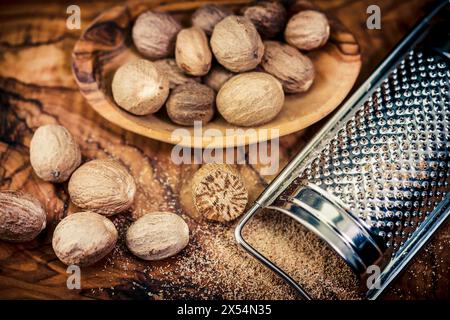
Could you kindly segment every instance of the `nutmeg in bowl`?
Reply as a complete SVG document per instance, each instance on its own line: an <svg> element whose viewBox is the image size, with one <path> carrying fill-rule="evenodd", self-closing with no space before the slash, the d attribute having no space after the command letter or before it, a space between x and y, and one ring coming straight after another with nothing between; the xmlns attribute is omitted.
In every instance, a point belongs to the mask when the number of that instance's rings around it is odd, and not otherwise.
<svg viewBox="0 0 450 320"><path fill-rule="evenodd" d="M267 123L276 117L283 107L285 96L280 82L276 78L269 74L261 72L249 72L234 76L223 85L217 95L216 103L219 112L229 123L244 127L255 126Z"/></svg>
<svg viewBox="0 0 450 320"><path fill-rule="evenodd" d="M262 69L268 73L271 74L280 81L286 93L297 93L306 92L311 86L314 80L315 74L314 66L311 60L305 55L301 53L298 49L287 44L274 41L264 41L265 51L261 65Z"/></svg>
<svg viewBox="0 0 450 320"><path fill-rule="evenodd" d="M119 106L133 114L138 115L145 115L157 112L163 105L166 100L169 93L169 80L166 74L162 72L155 64L150 61L142 59L137 59L128 62L118 68L114 75L112 83L112 93L115 101Z"/></svg>
<svg viewBox="0 0 450 320"><path fill-rule="evenodd" d="M201 144L204 148L237 146L243 143L254 143L264 139L264 134L259 134L260 130L275 129L278 135L282 136L302 129L323 118L340 104L352 87L358 75L361 64L358 45L353 35L336 21L332 21L335 42L326 44L306 54L314 66L314 85L308 88L307 78L302 86L297 78L298 88L289 89L284 80L290 74L281 72L278 64L272 64L273 69L261 67L264 54L264 45L261 39L266 39L267 35L262 36L252 21L256 17L248 14L252 19L241 16L229 15L228 8L236 14L246 7L265 6L260 2L249 1L226 1L220 4L219 11L200 9L205 3L188 1L167 3L158 2L152 3L152 13L160 12L173 18L177 22L166 29L173 33L167 37L163 28L152 28L154 34L146 36L146 40L155 39L152 48L164 48L157 45L160 36L167 43L173 43L172 49L153 55L143 54L133 40L131 30L142 12L146 12L142 3L114 7L100 16L84 31L73 52L73 71L81 91L93 108L109 121L130 131L158 140L190 147ZM211 86L218 93L225 80L237 73L261 71L268 72L279 82L283 84L282 88L288 93L281 109L275 116L253 123L245 121L246 125L256 130L256 134L243 137L235 128L242 125L228 122L226 116L216 116L204 125L203 133L208 129L215 129L223 134L212 139L206 135L195 137L193 128L183 126L166 117L166 112L158 111L166 107L169 93L166 98L135 113L129 111L114 99L111 88L111 73L132 60L143 58L161 69L162 62L155 63L156 59L171 59L173 65L175 54L175 41L179 31L194 26L201 28L209 39L209 45L212 53L211 68L207 73L201 76L204 84ZM173 73L162 71L168 78L170 90L174 90L178 85L199 80L199 76L192 76L177 65ZM195 11L206 13L208 23L204 25L190 22ZM213 65L219 65L229 73L224 75L217 72ZM111 39L111 25L119 26ZM262 100L275 98L267 94L258 98ZM289 44L304 55L305 53L295 45ZM140 96L135 92L130 94L135 98ZM280 36L275 41L285 41ZM173 135L175 129L182 129ZM124 92L134 92L126 88Z"/></svg>

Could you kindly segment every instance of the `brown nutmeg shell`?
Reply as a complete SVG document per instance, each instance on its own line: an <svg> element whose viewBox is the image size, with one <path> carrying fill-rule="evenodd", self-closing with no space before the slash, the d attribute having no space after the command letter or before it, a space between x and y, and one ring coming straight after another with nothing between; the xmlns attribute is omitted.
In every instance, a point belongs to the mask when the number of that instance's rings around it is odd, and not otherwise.
<svg viewBox="0 0 450 320"><path fill-rule="evenodd" d="M146 11L140 15L136 20L132 30L132 38L137 49L144 57L151 59L159 59L173 56L176 37L178 33L182 28L180 24L172 17L168 13L160 12Z"/></svg>
<svg viewBox="0 0 450 320"><path fill-rule="evenodd" d="M67 180L75 169L81 164L81 153L78 145L71 133L65 128L58 125L51 124L39 127L35 132L30 143L30 159L31 165L38 177L46 181L55 182L63 182Z"/></svg>
<svg viewBox="0 0 450 320"><path fill-rule="evenodd" d="M211 120L214 114L215 98L215 94L213 90L207 86L202 84L191 82L176 87L172 92L166 104L166 108L170 119L174 122L181 125L189 126L193 126L195 121L201 121L204 125Z"/></svg>
<svg viewBox="0 0 450 320"><path fill-rule="evenodd" d="M264 47L261 38L252 22L245 17L232 15L227 17L217 24L214 29L210 40L211 48L218 62L232 72L244 72L255 68L261 61L264 51Z"/></svg>
<svg viewBox="0 0 450 320"><path fill-rule="evenodd" d="M309 51L310 50L316 49L324 45L327 41L330 35L330 27L326 16L322 13L312 10L304 10L291 17L287 24L284 35L285 35L285 40L290 44L301 50Z"/></svg>
<svg viewBox="0 0 450 320"><path fill-rule="evenodd" d="M95 159L84 164L73 173L68 185L68 189L71 200L74 204L81 208L99 213L107 216L116 214L127 209L132 205L136 191L136 185L133 178L124 166L117 161L112 159Z"/></svg>
<svg viewBox="0 0 450 320"><path fill-rule="evenodd" d="M0 240L15 242L25 242L34 239L46 226L46 213L40 202L37 199L30 195L19 191L0 191Z"/></svg>
<svg viewBox="0 0 450 320"><path fill-rule="evenodd" d="M243 8L242 13L244 16L251 20L262 37L267 38L272 38L282 31L286 25L287 15L286 9L284 7L280 2L274 1L262 1L256 3L253 5Z"/></svg>
<svg viewBox="0 0 450 320"><path fill-rule="evenodd" d="M212 55L205 32L201 29L195 26L180 31L177 36L175 55L175 58L178 66L186 73L193 76L202 76L208 73L211 67Z"/></svg>
<svg viewBox="0 0 450 320"><path fill-rule="evenodd" d="M207 35L211 35L216 24L218 23L226 17L232 14L232 12L226 8L213 5L210 4L199 7L193 14L191 18L192 25L201 28Z"/></svg>
<svg viewBox="0 0 450 320"><path fill-rule="evenodd" d="M281 83L285 92L290 93L298 93L307 91L311 86L314 80L315 73L312 61L306 56L301 53L295 48L287 44L274 41L264 41L265 51L261 66L263 70L271 74L278 79Z"/></svg>
<svg viewBox="0 0 450 320"><path fill-rule="evenodd" d="M257 126L268 122L275 118L281 110L284 104L284 93L281 84L276 78L269 74L262 72L249 72L237 75L233 77L224 84L217 95L216 102L217 108L220 113L229 123L241 126Z"/></svg>

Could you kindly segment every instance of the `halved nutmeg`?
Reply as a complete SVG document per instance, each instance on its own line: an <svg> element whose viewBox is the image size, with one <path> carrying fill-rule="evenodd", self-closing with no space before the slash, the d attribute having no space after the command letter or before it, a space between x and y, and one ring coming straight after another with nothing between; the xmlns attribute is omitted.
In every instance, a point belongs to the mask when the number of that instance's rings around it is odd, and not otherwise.
<svg viewBox="0 0 450 320"><path fill-rule="evenodd" d="M248 199L248 194L243 181L236 170L228 164L216 164L212 163L203 165L195 174L192 181L192 191L193 201L196 208L200 215L207 219L222 222L232 221L243 213L246 207Z"/></svg>

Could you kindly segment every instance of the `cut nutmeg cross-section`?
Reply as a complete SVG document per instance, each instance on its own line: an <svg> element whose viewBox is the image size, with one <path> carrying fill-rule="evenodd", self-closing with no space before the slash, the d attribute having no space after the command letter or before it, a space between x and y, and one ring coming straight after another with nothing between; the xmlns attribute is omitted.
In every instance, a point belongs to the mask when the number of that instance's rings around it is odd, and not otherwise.
<svg viewBox="0 0 450 320"><path fill-rule="evenodd" d="M231 166L224 164L205 164L197 171L193 178L192 187L193 202L198 212L206 219L222 222L232 221L243 213L247 204L248 198L248 194L243 181L237 172Z"/></svg>

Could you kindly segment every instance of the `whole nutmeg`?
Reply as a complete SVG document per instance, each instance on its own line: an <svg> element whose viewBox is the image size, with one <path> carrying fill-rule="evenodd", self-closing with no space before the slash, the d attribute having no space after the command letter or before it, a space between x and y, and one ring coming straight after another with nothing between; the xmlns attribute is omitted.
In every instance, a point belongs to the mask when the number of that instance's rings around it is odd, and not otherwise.
<svg viewBox="0 0 450 320"><path fill-rule="evenodd" d="M114 247L118 238L118 233L113 223L105 217L93 212L87 211L72 214L64 218L56 227L53 235L52 244L53 249L56 255L64 264L69 265L87 266L91 265L105 257Z"/></svg>
<svg viewBox="0 0 450 320"><path fill-rule="evenodd" d="M211 120L214 114L214 106L215 94L213 90L207 86L197 83L191 82L176 87L172 92L166 104L166 107L169 118L174 122L181 125L189 126L194 125L194 121L201 121L204 125Z"/></svg>
<svg viewBox="0 0 450 320"><path fill-rule="evenodd" d="M211 35L216 24L231 14L231 11L225 8L214 5L204 5L196 10L193 14L191 18L192 25L201 28L207 35Z"/></svg>
<svg viewBox="0 0 450 320"><path fill-rule="evenodd" d="M260 66L267 72L276 77L281 83L285 92L292 93L298 93L307 91L309 89L313 82L315 74L313 63L309 58L302 54L295 48L287 44L271 41L264 41L265 52Z"/></svg>
<svg viewBox="0 0 450 320"><path fill-rule="evenodd" d="M31 195L17 191L0 191L0 240L3 240L13 242L25 242L34 239L46 226L46 213L40 202Z"/></svg>
<svg viewBox="0 0 450 320"><path fill-rule="evenodd" d="M192 81L199 82L201 81L200 77L192 77L187 75L179 68L174 59L167 58L169 59L163 59L154 61L154 65L159 69L161 73L166 75L168 77L170 90L179 85L187 83Z"/></svg>
<svg viewBox="0 0 450 320"><path fill-rule="evenodd" d="M78 144L68 130L62 126L50 124L42 126L37 129L32 138L30 144L30 159L31 165L38 177L46 181L55 182L63 182L67 180L75 169L81 164L81 153Z"/></svg>
<svg viewBox="0 0 450 320"><path fill-rule="evenodd" d="M330 33L330 27L327 19L325 15L319 12L312 10L306 10L298 13L290 18L287 24L284 35L287 42L301 50L309 51L323 46L328 40Z"/></svg>
<svg viewBox="0 0 450 320"><path fill-rule="evenodd" d="M180 31L177 36L176 44L175 57L178 66L185 72L190 75L197 76L202 76L208 73L211 66L212 56L209 46L208 40L204 31L197 27L191 27Z"/></svg>
<svg viewBox="0 0 450 320"><path fill-rule="evenodd" d="M156 260L160 260L172 256L176 254L186 247L189 241L189 230L188 226L184 220L176 214L164 212L155 212L146 214L133 223L126 232L126 245L133 254L142 259L151 261Z"/></svg>
<svg viewBox="0 0 450 320"><path fill-rule="evenodd" d="M152 62L142 59L135 59L121 66L114 75L112 83L112 91L115 102L124 109L136 115L144 115L157 112L165 102L169 93L169 81L166 75L161 72Z"/></svg>
<svg viewBox="0 0 450 320"><path fill-rule="evenodd" d="M137 18L132 30L132 38L137 49L144 57L151 59L158 59L173 56L176 36L182 28L180 24L168 14L163 12L158 12L146 11Z"/></svg>
<svg viewBox="0 0 450 320"><path fill-rule="evenodd" d="M244 212L248 201L248 193L242 179L236 170L228 164L222 164L210 163L202 166L194 175L192 179L192 195L194 204L196 209L202 217L211 220L222 222L232 221Z"/></svg>
<svg viewBox="0 0 450 320"><path fill-rule="evenodd" d="M278 2L274 1L262 1L250 6L246 7L242 10L242 14L246 17L252 21L258 31L263 37L268 38L272 38L283 30L286 24L287 14L286 10L282 4Z"/></svg>
<svg viewBox="0 0 450 320"><path fill-rule="evenodd" d="M226 69L219 65L214 65L216 66L213 66L210 72L206 75L204 79L204 83L213 89L217 92L219 91L223 84L236 74Z"/></svg>
<svg viewBox="0 0 450 320"><path fill-rule="evenodd" d="M234 72L241 72L253 69L260 63L264 52L264 47L261 38L252 22L248 19L244 17L232 15L227 17L217 24L214 29L210 40L211 48L218 62L226 68Z"/></svg>
<svg viewBox="0 0 450 320"><path fill-rule="evenodd" d="M225 83L217 94L216 103L219 112L229 123L241 126L257 126L268 122L275 118L281 110L284 103L284 94L282 86L278 80L269 74L261 72L250 72L237 75L233 77Z"/></svg>
<svg viewBox="0 0 450 320"><path fill-rule="evenodd" d="M100 213L108 216L118 213L127 209L132 205L136 189L136 185L134 180L125 167L115 160L109 159L97 159L84 164L73 173L68 186L71 201L78 207Z"/></svg>

